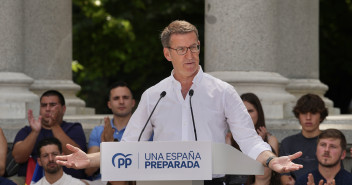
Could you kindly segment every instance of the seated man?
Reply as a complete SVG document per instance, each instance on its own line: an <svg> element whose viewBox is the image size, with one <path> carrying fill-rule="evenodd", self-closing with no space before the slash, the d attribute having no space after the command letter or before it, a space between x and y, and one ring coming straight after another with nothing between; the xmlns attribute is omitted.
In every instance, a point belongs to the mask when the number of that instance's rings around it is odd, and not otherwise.
<svg viewBox="0 0 352 185"><path fill-rule="evenodd" d="M59 155L62 155L62 148L61 144L59 140L55 138L48 138L41 140L38 144L37 150L38 156L37 161L39 165L43 167L44 171L44 177L43 177L37 182L32 185L49 185L53 184L58 185L86 185L82 181L64 173L62 166L58 165L55 161L55 157Z"/></svg>
<svg viewBox="0 0 352 185"><path fill-rule="evenodd" d="M299 170L288 173L281 174L281 185L295 185L295 180L299 178L300 176L317 167L318 163L315 155L316 149L316 145L318 136L321 132L319 127L320 125L328 115L328 111L322 99L318 95L312 94L307 94L299 98L293 110L294 115L298 119L299 123L302 127L302 131L301 132L287 137L282 140L280 147L279 156L284 156L293 154L301 150L303 153L301 157L292 161L298 164L302 164L304 168Z"/></svg>
<svg viewBox="0 0 352 185"><path fill-rule="evenodd" d="M342 168L342 161L346 156L346 139L343 133L336 129L328 129L322 132L318 137L318 141L316 149L316 156L318 160L318 167L312 171L302 176L297 180L296 185L321 185L325 184L338 185L347 185L352 183L352 174Z"/></svg>
<svg viewBox="0 0 352 185"><path fill-rule="evenodd" d="M111 110L113 114L113 119L110 121L109 117L104 117L105 125L96 126L92 131L89 138L88 149L88 153L94 153L100 151L100 143L103 142L121 141L122 136L124 132L128 122L132 114L132 110L135 104L132 93L126 83L122 82L115 82L109 89L109 99L107 105ZM87 168L85 171L88 176L92 176L93 174L97 173L99 168ZM92 180L97 180L101 178L101 174L97 174Z"/></svg>
<svg viewBox="0 0 352 185"><path fill-rule="evenodd" d="M70 123L62 120L66 109L65 100L62 94L55 90L50 90L43 93L40 99L40 115L37 120L33 116L32 110L28 110L28 119L29 125L19 130L14 140L14 144L12 154L16 162L20 164L18 172L18 176L11 177L12 180L19 184L24 184L28 161L31 156L35 160L38 156L36 148L39 141L45 138L54 137L59 139L63 146L70 144L76 146L86 152L86 139L81 123ZM76 170L64 168L64 171L76 178L82 179L86 177L84 171L85 170ZM68 154L73 153L65 148L63 148L63 154Z"/></svg>

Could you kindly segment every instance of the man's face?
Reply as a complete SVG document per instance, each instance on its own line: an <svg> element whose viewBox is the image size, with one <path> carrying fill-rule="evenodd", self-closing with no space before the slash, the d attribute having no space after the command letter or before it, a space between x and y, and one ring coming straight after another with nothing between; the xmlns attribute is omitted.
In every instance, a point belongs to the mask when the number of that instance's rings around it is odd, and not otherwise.
<svg viewBox="0 0 352 185"><path fill-rule="evenodd" d="M167 48L164 48L164 55L167 60L172 62L172 63L174 70L174 75L175 79L180 80L191 77L193 77L197 74L199 67L199 52L195 53L192 53L189 48L186 53L187 54L182 55L178 55L176 51L176 50L171 49ZM189 32L191 33L181 34L172 34L170 38L170 47L176 49L182 47L189 47L199 45L200 43L195 33L193 32Z"/></svg>
<svg viewBox="0 0 352 185"><path fill-rule="evenodd" d="M323 166L324 167L333 167L337 165L340 165L340 161L344 159L346 154L346 151L343 151L341 147L341 143L340 139L330 138L323 138L325 139L320 139L317 145L317 149L316 154L319 164Z"/></svg>
<svg viewBox="0 0 352 185"><path fill-rule="evenodd" d="M40 114L42 117L42 123L44 127L50 127L49 124L49 122L50 118L54 116L55 117L60 119L58 120L62 120L63 117L66 109L66 107L61 105L57 96L43 96L40 103Z"/></svg>
<svg viewBox="0 0 352 185"><path fill-rule="evenodd" d="M58 172L62 167L55 162L55 157L61 154L56 144L50 144L42 147L41 147L40 151L40 155L38 159L38 164L43 167L43 168L46 174L47 173L54 174Z"/></svg>
<svg viewBox="0 0 352 185"><path fill-rule="evenodd" d="M135 100L132 97L132 95L130 91L127 87L119 87L112 89L110 92L110 99L108 102L108 106L112 111L115 116L122 117L130 116L132 114L132 110L135 104Z"/></svg>
<svg viewBox="0 0 352 185"><path fill-rule="evenodd" d="M319 127L321 119L320 113L313 113L310 112L306 113L299 113L299 121L302 127L302 130L306 132L313 132L319 130Z"/></svg>

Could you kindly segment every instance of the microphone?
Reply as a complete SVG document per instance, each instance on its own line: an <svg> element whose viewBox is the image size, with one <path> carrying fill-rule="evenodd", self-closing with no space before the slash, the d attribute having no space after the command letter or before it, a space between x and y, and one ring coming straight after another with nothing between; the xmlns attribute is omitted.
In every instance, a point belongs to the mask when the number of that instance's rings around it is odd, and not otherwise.
<svg viewBox="0 0 352 185"><path fill-rule="evenodd" d="M160 97L153 109L143 128L139 136L138 141L139 142L144 131L150 119L154 112L154 111L156 108L159 102L166 94L166 93L164 90L160 95Z"/></svg>
<svg viewBox="0 0 352 185"><path fill-rule="evenodd" d="M190 99L190 105L191 113L193 124L195 139L197 142L197 134L195 124L193 112L191 101L191 99L194 93L193 89L190 89L189 93Z"/></svg>

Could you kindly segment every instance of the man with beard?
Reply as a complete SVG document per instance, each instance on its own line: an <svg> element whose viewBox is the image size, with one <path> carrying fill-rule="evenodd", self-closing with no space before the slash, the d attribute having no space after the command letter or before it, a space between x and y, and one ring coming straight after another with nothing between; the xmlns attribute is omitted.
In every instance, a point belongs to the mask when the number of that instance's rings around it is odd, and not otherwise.
<svg viewBox="0 0 352 185"><path fill-rule="evenodd" d="M107 103L108 108L112 111L113 115L113 119L110 120L108 116L104 118L105 125L96 126L92 131L90 135L88 146L88 153L94 153L100 151L100 143L105 142L120 141L124 132L128 122L132 114L132 110L135 105L135 101L133 97L132 93L130 89L125 82L115 82L109 89L109 99ZM88 176L93 176L92 180L100 182L101 175L98 172L99 167L95 167L91 168L87 168L85 171ZM106 184L106 182L101 182Z"/></svg>
<svg viewBox="0 0 352 185"><path fill-rule="evenodd" d="M299 151L303 152L302 156L292 161L297 164L301 164L305 167L302 169L288 173L281 173L281 185L294 185L296 180L301 176L312 170L316 168L318 164L316 157L316 150L317 138L321 131L319 127L322 122L324 121L328 114L328 111L323 100L319 96L315 94L306 94L299 98L293 110L294 115L298 120L302 128L301 132L287 137L283 139L281 143L279 152L279 156L284 156L293 154Z"/></svg>
<svg viewBox="0 0 352 185"><path fill-rule="evenodd" d="M318 168L305 175L301 176L296 183L296 185L352 185L352 174L347 171L341 167L342 161L346 156L346 140L344 134L340 131L336 129L329 129L322 131L318 138L318 140L316 152L316 156L318 160Z"/></svg>
<svg viewBox="0 0 352 185"><path fill-rule="evenodd" d="M68 184L73 185L84 185L85 183L78 179L74 178L71 176L63 172L63 167L55 163L55 157L59 155L62 155L62 149L61 144L59 140L55 138L49 138L41 140L38 144L38 149L37 147L38 156L37 161L39 165L43 167L44 171L44 177L42 178L37 182L32 185L49 185L53 184L58 185L64 185Z"/></svg>
<svg viewBox="0 0 352 185"><path fill-rule="evenodd" d="M36 149L39 141L45 138L53 137L58 138L63 145L70 144L76 146L86 152L86 139L81 123L72 123L64 121L63 119L66 109L64 96L59 92L55 90L49 90L44 92L40 98L40 116L36 119L34 118L32 110L28 110L28 119L29 125L24 127L17 133L13 143L14 143L12 154L16 162L21 164L19 165L18 176L9 177L18 184L24 184L27 168L28 161L31 157L35 160L38 156ZM86 177L84 171L85 170L76 170L64 168L64 171L68 174L76 178L82 179ZM68 154L73 153L64 147L63 150L63 154Z"/></svg>

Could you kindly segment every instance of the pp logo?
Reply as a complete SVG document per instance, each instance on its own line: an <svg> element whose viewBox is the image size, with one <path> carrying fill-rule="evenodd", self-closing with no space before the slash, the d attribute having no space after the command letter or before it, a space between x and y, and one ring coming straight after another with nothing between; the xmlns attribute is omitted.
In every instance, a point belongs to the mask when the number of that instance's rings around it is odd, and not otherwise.
<svg viewBox="0 0 352 185"><path fill-rule="evenodd" d="M112 163L114 167L116 167L115 162L115 158L117 158L117 167L120 168L124 166L126 168L130 165L132 164L132 160L127 156L131 156L133 154L129 154L125 155L121 153L116 153L112 158Z"/></svg>

